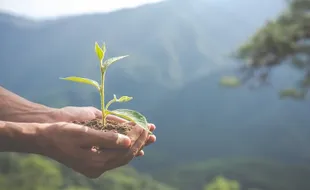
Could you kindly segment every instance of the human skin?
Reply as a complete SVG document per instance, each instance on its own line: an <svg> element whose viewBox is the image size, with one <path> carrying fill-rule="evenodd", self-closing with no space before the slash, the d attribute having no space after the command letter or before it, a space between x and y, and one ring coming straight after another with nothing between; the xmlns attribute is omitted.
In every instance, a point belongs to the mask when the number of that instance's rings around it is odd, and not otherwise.
<svg viewBox="0 0 310 190"><path fill-rule="evenodd" d="M135 157L144 155L142 148L156 141L155 135L149 135L147 131L138 126L133 126L133 130L126 136L111 132L98 131L81 125L73 124L72 121L78 121L89 120L102 117L101 111L93 107L66 107L58 109L49 107L29 101L5 89L0 86L0 152L11 152L32 153L46 156L55 160L90 178L96 178L107 171L127 164ZM127 121L114 116L107 116L120 122L127 122ZM92 149L93 146L99 146L102 151L99 152ZM156 128L154 124L149 124L149 128L152 132Z"/></svg>

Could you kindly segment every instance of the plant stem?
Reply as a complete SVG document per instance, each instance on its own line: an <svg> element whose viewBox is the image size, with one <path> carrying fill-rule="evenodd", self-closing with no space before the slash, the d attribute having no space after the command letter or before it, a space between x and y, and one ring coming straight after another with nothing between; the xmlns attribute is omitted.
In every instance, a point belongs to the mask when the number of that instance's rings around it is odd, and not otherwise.
<svg viewBox="0 0 310 190"><path fill-rule="evenodd" d="M105 96L104 85L105 73L103 69L101 71L101 89L100 93L101 97L101 106L102 114L102 118L103 128L106 124L105 109Z"/></svg>
<svg viewBox="0 0 310 190"><path fill-rule="evenodd" d="M105 109L105 91L104 87L105 87L104 83L105 77L105 68L103 66L102 60L100 63L101 79L100 93L101 103L102 119L102 123L104 128L106 124Z"/></svg>

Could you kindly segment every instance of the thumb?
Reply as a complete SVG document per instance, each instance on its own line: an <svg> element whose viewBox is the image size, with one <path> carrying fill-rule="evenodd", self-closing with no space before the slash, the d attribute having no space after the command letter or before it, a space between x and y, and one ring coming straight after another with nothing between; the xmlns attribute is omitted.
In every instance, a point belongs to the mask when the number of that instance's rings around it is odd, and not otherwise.
<svg viewBox="0 0 310 190"><path fill-rule="evenodd" d="M117 149L126 148L130 147L131 143L131 141L129 137L121 134L112 132L110 131L106 132L102 131L98 131L87 127L86 131L85 129L85 135L84 137L85 141L81 143L85 146L91 147L92 146L98 146L101 148L106 148Z"/></svg>

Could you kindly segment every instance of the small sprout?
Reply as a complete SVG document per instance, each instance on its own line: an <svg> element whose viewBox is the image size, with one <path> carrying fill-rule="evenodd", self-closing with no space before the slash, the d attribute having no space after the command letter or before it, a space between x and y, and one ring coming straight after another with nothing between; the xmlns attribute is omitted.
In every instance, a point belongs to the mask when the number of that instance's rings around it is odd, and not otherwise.
<svg viewBox="0 0 310 190"><path fill-rule="evenodd" d="M237 77L233 76L224 76L226 77L222 77L220 81L220 84L224 86L231 87L237 87L241 85L241 82Z"/></svg>
<svg viewBox="0 0 310 190"><path fill-rule="evenodd" d="M99 60L101 61L99 62L102 62L104 58L105 52L103 49L102 50L96 41L95 46L95 51L97 55Z"/></svg>
<svg viewBox="0 0 310 190"><path fill-rule="evenodd" d="M150 133L151 133L148 128L147 123L148 125L146 118L140 113L136 111L127 109L117 109L112 111L108 110L109 106L113 103L118 102L127 102L133 99L133 97L125 96L118 98L114 94L114 98L111 100L105 105L105 76L107 68L114 63L126 57L128 57L128 55L116 57L111 58L104 61L106 50L105 42L102 47L102 49L96 41L95 46L95 51L100 62L101 78L101 82L100 84L96 81L90 79L73 76L68 77L64 78L59 78L61 79L75 82L82 83L94 86L99 91L101 103L102 117L103 126L107 125L106 124L106 119L107 115L112 114L130 121L134 123L148 131Z"/></svg>

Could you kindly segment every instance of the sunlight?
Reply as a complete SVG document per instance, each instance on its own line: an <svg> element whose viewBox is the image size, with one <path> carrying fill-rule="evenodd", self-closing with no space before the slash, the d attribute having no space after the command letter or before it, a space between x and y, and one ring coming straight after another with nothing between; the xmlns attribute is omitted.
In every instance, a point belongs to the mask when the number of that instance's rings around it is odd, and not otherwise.
<svg viewBox="0 0 310 190"><path fill-rule="evenodd" d="M131 8L139 6L144 4L155 3L163 0L115 0L111 1L105 0L91 0L93 1L85 0L65 0L67 1L59 0L22 0L24 1L16 0L0 0L0 11L12 12L17 14L35 18L36 19L50 18L69 15L73 15L89 13L102 12L108 12L124 8Z"/></svg>

